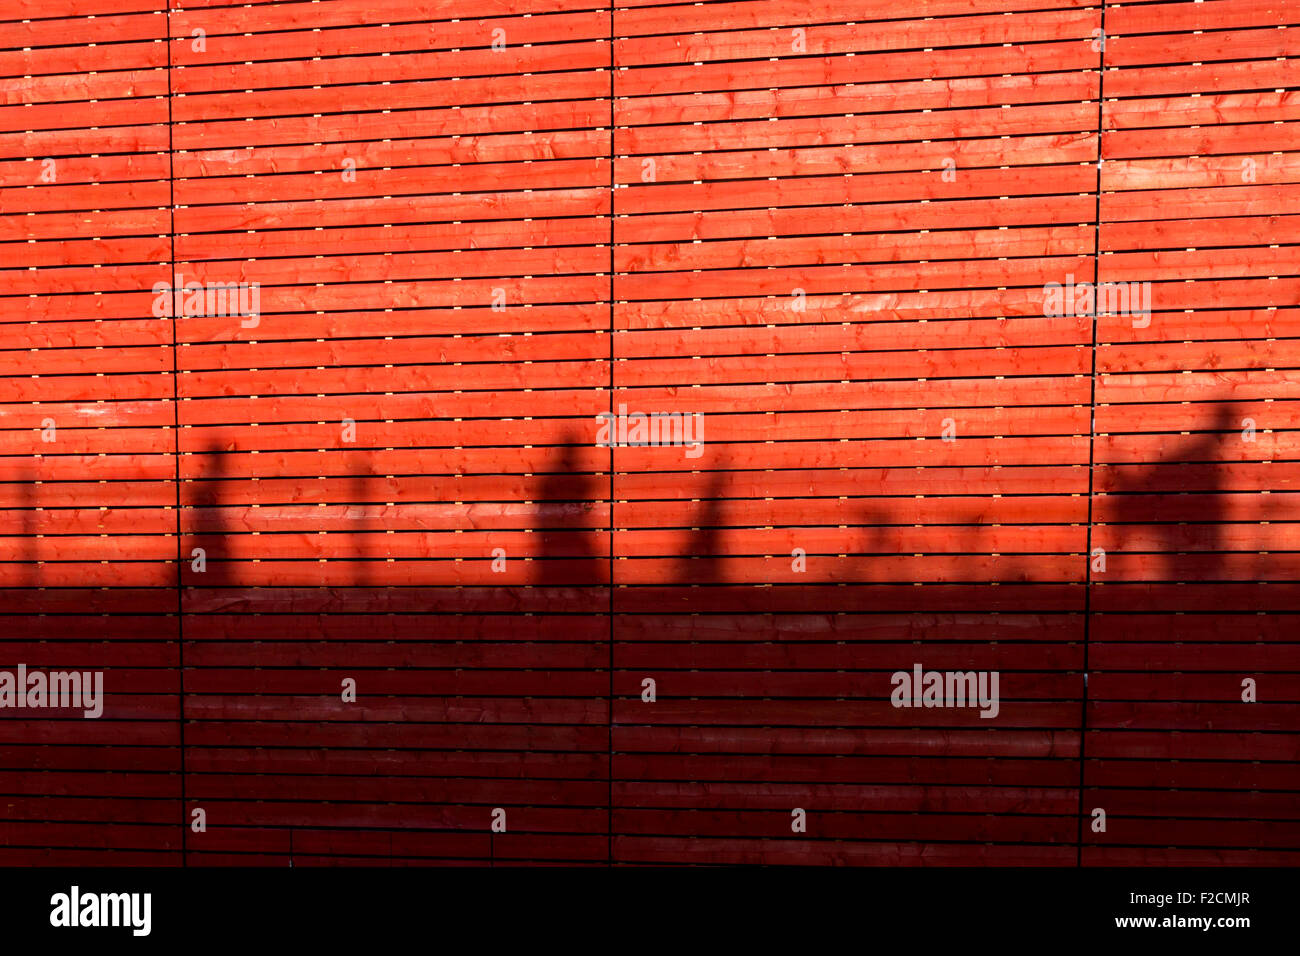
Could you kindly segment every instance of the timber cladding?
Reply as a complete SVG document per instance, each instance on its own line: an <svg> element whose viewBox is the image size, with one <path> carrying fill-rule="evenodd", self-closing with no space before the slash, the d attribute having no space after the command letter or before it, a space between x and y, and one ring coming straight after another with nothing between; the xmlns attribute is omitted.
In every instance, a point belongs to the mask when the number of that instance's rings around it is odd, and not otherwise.
<svg viewBox="0 0 1300 956"><path fill-rule="evenodd" d="M587 0L339 0L161 5L142 0L0 0L0 864L242 865L611 863L1190 865L1295 864L1300 853L1300 135L1300 0L1107 3L1060 0L765 0L594 5Z"/></svg>

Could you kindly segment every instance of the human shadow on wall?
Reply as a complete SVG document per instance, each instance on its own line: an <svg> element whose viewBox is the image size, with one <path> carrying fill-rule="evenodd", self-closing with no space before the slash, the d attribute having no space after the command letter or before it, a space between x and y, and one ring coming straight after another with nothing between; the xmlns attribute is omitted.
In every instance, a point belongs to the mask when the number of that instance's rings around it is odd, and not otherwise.
<svg viewBox="0 0 1300 956"><path fill-rule="evenodd" d="M1207 430L1180 440L1156 461L1102 465L1115 476L1108 483L1105 499L1094 506L1105 523L1114 527L1114 534L1109 536L1126 560L1135 555L1146 555L1148 563L1142 574L1126 573L1126 581L1172 582L1218 578L1217 569L1228 562L1223 522L1228 519L1225 444L1241 438L1241 416L1233 404L1218 404ZM1190 504L1185 508L1179 498Z"/></svg>
<svg viewBox="0 0 1300 956"><path fill-rule="evenodd" d="M218 588L233 585L236 562L229 558L230 532L225 513L228 503L222 501L226 491L227 467L225 455L217 444L211 442L203 450L199 458L200 473L193 481L195 490L191 498L192 517L187 529L182 516L182 540L188 537L192 544L190 550L182 553L181 559L183 563L181 579L188 587ZM194 570L192 549L199 546L204 549L205 570L201 573Z"/></svg>
<svg viewBox="0 0 1300 956"><path fill-rule="evenodd" d="M533 530L541 539L536 555L538 567L532 582L542 586L591 586L608 581L607 561L611 560L602 537L609 534L609 529L594 522L593 518L602 504L612 508L608 501L608 486L598 480L593 473L579 470L580 435L570 429L562 435L551 469L542 476L534 504Z"/></svg>
<svg viewBox="0 0 1300 956"><path fill-rule="evenodd" d="M685 538L678 562L677 580L683 584L724 584L724 554L722 548L725 519L725 496L729 474L724 470L710 472L703 496L698 503L698 511L691 519L692 525ZM716 463L719 469L725 469L725 460Z"/></svg>

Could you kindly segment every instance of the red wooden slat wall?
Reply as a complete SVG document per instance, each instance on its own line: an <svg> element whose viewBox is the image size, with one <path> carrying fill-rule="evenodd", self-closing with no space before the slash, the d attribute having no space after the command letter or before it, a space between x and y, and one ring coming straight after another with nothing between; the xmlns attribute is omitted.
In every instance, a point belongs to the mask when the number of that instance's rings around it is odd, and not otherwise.
<svg viewBox="0 0 1300 956"><path fill-rule="evenodd" d="M104 717L0 707L0 863L254 865L486 863L1293 864L1300 853L1296 430L1300 193L1299 3L1281 0L1101 4L1098 0L750 0L593 6L588 0L344 0L162 6L143 0L0 0L0 441L0 669L104 671ZM891 674L913 668L999 672L1000 712L892 707ZM601 444L597 415L618 410L701 415L700 448ZM259 283L260 314L156 317L155 283ZM1047 313L1047 284L1150 283L1151 317Z"/></svg>

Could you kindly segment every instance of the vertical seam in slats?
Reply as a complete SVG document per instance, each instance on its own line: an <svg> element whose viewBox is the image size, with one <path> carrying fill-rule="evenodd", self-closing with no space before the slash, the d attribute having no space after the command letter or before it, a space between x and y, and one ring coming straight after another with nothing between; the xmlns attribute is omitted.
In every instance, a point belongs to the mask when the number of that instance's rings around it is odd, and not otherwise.
<svg viewBox="0 0 1300 956"><path fill-rule="evenodd" d="M177 654L178 720L180 763L182 866L187 866L187 816L185 730L184 648L183 633L183 589L181 580L183 560L181 524L181 492L179 428L178 342L175 309L169 309L171 316L173 371L173 426L176 554L176 629ZM166 11L165 45L167 58L168 162L169 205L168 210L169 234L169 271L166 277L170 287L175 275L175 245L174 152L172 113L173 100L172 87L171 38L170 18L171 8L168 0Z"/></svg>
<svg viewBox="0 0 1300 956"><path fill-rule="evenodd" d="M614 461L614 445L611 441L609 448L609 559L608 594L609 633L608 688L608 743L607 766L608 779L607 812L607 865L612 866L613 764L614 654ZM614 285L615 173L615 115L614 82L615 73L614 0L610 0L609 19L609 155L610 178L609 195L609 264L608 287L609 327L609 412L614 409L614 335Z"/></svg>
<svg viewBox="0 0 1300 956"><path fill-rule="evenodd" d="M1080 709L1078 798L1076 867L1082 867L1086 735L1087 725L1089 659L1088 654L1091 618L1093 511L1096 421L1097 332L1100 298L1094 300L1094 313L1091 320L1091 370L1090 379L1088 492L1086 538L1084 559L1085 576L1083 636L1083 684ZM1094 288L1100 288L1100 193L1103 156L1102 141L1103 133L1104 85L1106 38L1105 27L1106 0L1102 0L1101 8L1097 103L1097 147L1094 237Z"/></svg>

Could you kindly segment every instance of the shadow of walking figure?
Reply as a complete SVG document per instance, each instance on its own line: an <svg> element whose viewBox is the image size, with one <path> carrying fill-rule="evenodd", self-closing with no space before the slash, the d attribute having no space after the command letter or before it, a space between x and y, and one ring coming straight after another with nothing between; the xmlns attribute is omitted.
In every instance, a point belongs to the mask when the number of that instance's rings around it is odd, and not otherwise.
<svg viewBox="0 0 1300 956"><path fill-rule="evenodd" d="M607 528L594 522L593 515L599 504L606 502L608 488L591 473L579 471L579 436L570 430L564 434L552 470L543 476L534 505L534 530L541 538L535 583L545 586L587 586L605 583L608 579L607 564L610 557L605 548Z"/></svg>
<svg viewBox="0 0 1300 956"><path fill-rule="evenodd" d="M229 531L223 511L222 499L226 474L225 456L217 444L209 444L204 448L200 460L200 477L195 480L197 486L192 499L190 521L182 523L182 536L191 542L190 548L182 553L183 571L181 578L188 587L222 587L232 584L234 563L228 557ZM203 549L206 570L201 573L194 570L192 553L195 546Z"/></svg>
<svg viewBox="0 0 1300 956"><path fill-rule="evenodd" d="M715 584L724 582L722 544L725 503L724 496L728 482L727 472L714 470L710 475L704 495L698 504L697 514L692 519L693 525L684 543L680 561L679 581L684 584Z"/></svg>
<svg viewBox="0 0 1300 956"><path fill-rule="evenodd" d="M1111 538L1121 553L1158 555L1139 580L1176 582L1188 577L1186 554L1206 555L1206 573L1195 575L1198 580L1213 577L1212 568L1223 564L1226 544L1222 523L1227 517L1223 495L1227 490L1223 468L1225 443L1241 439L1240 417L1230 403L1218 404L1209 430L1187 437L1155 462L1111 467L1118 477L1107 493L1109 499L1103 511L1108 523L1118 526ZM1180 514L1159 506L1189 491L1194 491L1201 503L1191 530Z"/></svg>

